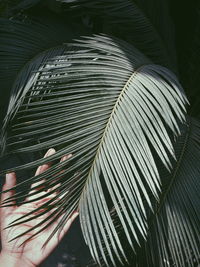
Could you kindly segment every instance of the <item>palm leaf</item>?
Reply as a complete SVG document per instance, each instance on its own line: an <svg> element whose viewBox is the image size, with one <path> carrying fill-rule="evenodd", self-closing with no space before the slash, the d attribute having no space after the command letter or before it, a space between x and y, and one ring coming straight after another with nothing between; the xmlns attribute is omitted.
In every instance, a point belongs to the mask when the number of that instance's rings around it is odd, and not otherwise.
<svg viewBox="0 0 200 267"><path fill-rule="evenodd" d="M20 0L19 3L17 3L13 8L13 5L11 10L17 12L15 11L19 11L23 10L28 9L34 6L40 2L42 1L40 0Z"/></svg>
<svg viewBox="0 0 200 267"><path fill-rule="evenodd" d="M66 27L61 19L56 21L52 18L50 23L46 17L40 18L23 16L13 19L0 19L0 81L2 89L0 94L1 102L1 107L2 109L0 113L2 117L6 110L9 98L10 91L16 77L19 71L23 68L26 63L39 53L47 49L71 40L79 35L79 33L86 34L86 33L80 25L78 30L73 23L69 23ZM3 118L0 118L1 122Z"/></svg>
<svg viewBox="0 0 200 267"><path fill-rule="evenodd" d="M200 167L200 148L199 144L200 132L200 126L199 121L193 120L189 120L188 128L186 132L180 139L176 146L177 161L174 166L174 169L170 177L163 177L163 180L168 178L170 182L165 194L164 194L156 213L156 220L154 228L156 232L158 242L157 245L162 244L161 249L161 254L164 255L166 260L170 261L170 258L176 266L194 266L198 263L200 263L200 255L199 251L200 241L200 231L199 224L200 226L199 205L200 195L198 189L200 185L199 181ZM160 262L160 266L164 266L164 259L157 258ZM166 236L164 228L167 225L168 232L168 236ZM154 262L157 259L154 255ZM151 235L151 243L153 241Z"/></svg>
<svg viewBox="0 0 200 267"><path fill-rule="evenodd" d="M3 16L8 18L12 17L16 14L20 12L30 8L38 4L42 0L16 0L12 1L6 0L7 1L2 1L2 9L1 11Z"/></svg>
<svg viewBox="0 0 200 267"><path fill-rule="evenodd" d="M170 16L170 8L169 1L167 0L150 0L152 1L146 0L131 0L134 1L138 6L145 14L157 31L161 37L166 47L168 55L170 55L170 58L174 66L178 65L177 64L176 54L175 39L175 31L174 26L172 20Z"/></svg>
<svg viewBox="0 0 200 267"><path fill-rule="evenodd" d="M56 178L62 179L58 195L63 195L62 201L57 198L44 205L48 209L52 208L52 201L56 209L54 213L55 217L61 214L66 214L55 231L61 228L70 214L78 207L80 214L81 225L85 239L94 258L99 262L102 256L107 266L116 266L116 259L122 262L126 259L125 252L110 214L110 209L114 206L130 247L134 250L147 235L147 213L149 209L153 209L151 198L158 199L161 188L161 183L155 159L155 154L169 171L171 167L170 156L174 157L173 143L174 137L180 133L178 123L184 121L185 105L186 100L182 89L175 76L166 68L153 64L135 48L116 38L100 35L92 37L86 37L72 45L58 47L43 53L29 63L18 76L13 90L6 121L3 142L6 146L6 154L40 151L54 146L58 152L47 160L55 160L66 154L72 153L73 157L65 162L57 163L47 171L16 186L21 191L16 195L17 199L27 195L23 188L28 183L46 178L45 185L49 189L59 182ZM11 171L33 168L47 161L46 159L41 159L5 171ZM25 215L16 222L17 224L31 219ZM43 223L45 228L51 222L51 218L47 218ZM102 244L102 240L106 247L108 259ZM10 198L4 204L9 205ZM132 233L133 239L129 238Z"/></svg>
<svg viewBox="0 0 200 267"><path fill-rule="evenodd" d="M43 1L39 0L21 0L17 2L19 3L13 4L12 2L12 5L8 6L7 11L8 12L13 15L17 14L20 12L29 12L30 10L32 11L37 9L37 15L41 10L43 14L48 10L48 9L56 13L61 13L62 9L61 8L61 3L55 0L47 0Z"/></svg>
<svg viewBox="0 0 200 267"><path fill-rule="evenodd" d="M135 2L131 0L92 0L94 1L86 0L58 0L61 2L67 4L65 5L73 10L82 8L85 14L89 14L95 18L98 22L102 19L101 25L104 25L102 31L104 33L113 35L122 39L132 44L150 58L154 63L163 65L172 69L176 71L176 66L172 64L174 63L174 58L171 60L170 56L172 52L167 51L167 46L157 32L153 25L141 9L137 6ZM83 12L79 12L80 16ZM167 40L169 42L171 38Z"/></svg>
<svg viewBox="0 0 200 267"><path fill-rule="evenodd" d="M165 168L161 164L158 168L162 183L162 192L160 200L155 206L154 213L150 213L148 218L149 228L146 241L143 244L136 252L136 254L131 253L131 249L124 237L124 231L121 225L115 209L113 209L111 215L121 240L125 246L126 255L130 263L125 266L136 266L140 267L147 266L158 266L197 267L200 262L200 254L199 250L200 244L200 217L199 213L200 199L199 187L200 159L200 148L199 144L200 132L200 122L192 118L188 118L188 123L181 127L181 135L178 139L175 145L175 150L177 161L173 161L173 169L171 173L167 172ZM94 262L90 262L89 266L96 266ZM101 266L106 266L102 258ZM124 266L119 263L117 266Z"/></svg>
<svg viewBox="0 0 200 267"><path fill-rule="evenodd" d="M159 168L163 183L163 194L155 212L151 219L147 242L143 248L143 254L146 249L147 260L146 264L149 266L159 266L196 267L200 261L200 254L199 250L200 244L200 218L199 214L200 196L199 191L200 157L200 148L199 144L200 132L200 123L194 119L188 118L188 125L182 126L182 134L179 138L175 146L177 160L173 165L173 170L171 174L165 172L164 168ZM144 266L142 262L139 266ZM142 258L140 254L140 259Z"/></svg>

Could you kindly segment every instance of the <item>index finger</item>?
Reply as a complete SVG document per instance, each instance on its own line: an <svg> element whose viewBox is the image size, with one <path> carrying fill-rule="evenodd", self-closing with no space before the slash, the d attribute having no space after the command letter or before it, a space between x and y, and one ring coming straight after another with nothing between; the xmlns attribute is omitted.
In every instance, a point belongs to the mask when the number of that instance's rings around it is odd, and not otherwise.
<svg viewBox="0 0 200 267"><path fill-rule="evenodd" d="M14 196L15 192L15 190L10 190L11 189L16 185L16 174L13 172L11 173L6 174L6 178L5 183L3 186L2 191L3 191L9 190L9 191L4 193L2 192L1 197L1 205L9 198ZM12 200L8 203L14 205L15 205L15 201L13 200Z"/></svg>
<svg viewBox="0 0 200 267"><path fill-rule="evenodd" d="M33 200L36 196L34 195L30 195L35 192L36 192L42 188L43 188L42 184L43 185L45 181L45 179L43 179L41 180L36 182L31 185L30 191L28 197L27 196L26 201ZM35 175L36 176L44 172L49 168L50 168L51 164L51 162L49 162L47 163L42 165L37 168ZM52 148L48 150L44 156L44 158L46 158L56 153L55 149ZM40 194L44 195L44 192L41 192ZM37 196L38 198L38 195Z"/></svg>

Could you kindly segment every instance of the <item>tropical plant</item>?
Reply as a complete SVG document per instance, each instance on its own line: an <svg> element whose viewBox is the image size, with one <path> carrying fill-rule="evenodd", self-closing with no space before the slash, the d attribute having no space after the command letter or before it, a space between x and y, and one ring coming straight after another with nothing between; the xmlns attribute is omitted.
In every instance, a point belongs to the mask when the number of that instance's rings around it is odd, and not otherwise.
<svg viewBox="0 0 200 267"><path fill-rule="evenodd" d="M8 12L13 17L0 19L0 64L1 68L0 81L4 88L11 93L2 133L2 151L4 156L37 153L42 152L50 147L55 147L57 152L48 159L56 162L49 170L39 175L30 177L16 186L17 192L15 197L19 202L27 197L27 185L45 179L45 188L51 188L60 183L58 190L63 197L53 199L42 206L47 211L54 208L53 217L43 220L44 229L60 215L65 215L47 241L62 228L66 221L75 209L79 208L81 227L85 240L96 263L101 266L186 266L197 266L200 260L200 234L199 190L200 182L200 124L195 101L191 101L191 106L195 105L195 114L186 112L187 99L180 83L179 70L175 51L175 37L167 0L79 0L41 1L31 1L21 1ZM1 171L4 173L10 171L31 170L48 160L38 157L39 159ZM30 220L36 216L36 210L13 222L11 226ZM74 156L65 161L57 162L59 158L70 153ZM195 85L188 93L190 101L197 89ZM9 205L12 199L8 198L2 205ZM32 193L36 198L41 189Z"/></svg>

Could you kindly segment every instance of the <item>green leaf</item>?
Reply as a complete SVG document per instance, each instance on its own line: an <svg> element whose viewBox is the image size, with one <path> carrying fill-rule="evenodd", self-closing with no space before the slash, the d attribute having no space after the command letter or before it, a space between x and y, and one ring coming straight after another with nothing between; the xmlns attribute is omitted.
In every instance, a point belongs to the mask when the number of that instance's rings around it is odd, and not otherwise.
<svg viewBox="0 0 200 267"><path fill-rule="evenodd" d="M200 122L194 119L188 118L188 125L182 126L182 134L178 139L175 145L175 149L177 161L173 163L173 170L170 174L165 172L164 168L160 168L160 174L163 185L163 192L160 201L157 206L156 210L150 221L150 228L148 234L147 243L145 247L149 265L165 267L166 264L171 265L188 267L196 266L200 261L200 255L199 251L200 241L200 217L199 213L200 199L199 186L200 162L200 148L199 144L200 132Z"/></svg>
<svg viewBox="0 0 200 267"><path fill-rule="evenodd" d="M181 135L175 144L175 150L177 161L173 161L173 168L170 174L161 163L158 168L162 183L162 191L159 202L154 202L154 213L148 213L148 221L149 227L146 241L143 241L141 246L136 250L135 254L133 254L125 236L124 229L120 223L116 210L113 208L111 215L121 240L124 245L129 264L125 264L125 266L136 266L140 267L147 266L162 266L193 267L197 266L200 261L200 255L199 251L200 243L200 218L199 211L200 201L199 184L200 164L199 160L200 148L199 144L200 130L200 121L187 117L187 124L181 126ZM100 266L106 266L102 257ZM91 267L96 265L91 261ZM118 263L117 266L124 266Z"/></svg>
<svg viewBox="0 0 200 267"><path fill-rule="evenodd" d="M64 194L61 202L57 196L55 204L56 208L54 216L65 213L65 219L59 226L63 225L74 209L79 208L81 225L85 239L94 258L99 262L102 257L108 266L116 266L116 259L122 262L126 259L125 252L111 215L111 208L114 206L128 242L133 251L140 245L142 239L146 239L148 230L147 213L153 208L152 199L159 199L159 193L161 189L161 182L155 158L159 158L167 170L171 169L170 157L175 157L173 146L174 138L180 133L178 123L185 120L185 105L186 99L183 91L175 76L166 68L153 64L142 54L132 46L116 38L103 35L97 35L92 37L86 37L71 45L58 47L43 53L28 64L18 76L13 89L4 131L4 145L6 142L6 153L18 153L42 151L50 147L56 148L57 153L49 157L48 160L55 160L69 153L74 156L63 163L56 163L47 171L16 186L20 191L16 197L21 198L27 194L23 187L28 183L46 178L45 184L50 188L61 182L59 189L60 194ZM47 159L40 159L6 171L32 168L47 162ZM27 218L26 214L16 222L20 223ZM43 223L51 223L51 218L47 218ZM46 203L44 208L48 208L51 203ZM9 199L4 204L9 205ZM34 196L37 200L37 191ZM133 239L129 238L132 233Z"/></svg>
<svg viewBox="0 0 200 267"><path fill-rule="evenodd" d="M113 35L126 41L132 44L150 58L154 63L162 65L176 71L176 68L174 56L171 57L171 48L175 44L171 43L172 41L172 37L168 38L169 36L168 31L165 35L164 31L163 33L167 39L167 44L166 39L162 39L157 30L152 24L156 21L151 22L152 14L148 16L137 5L133 0L92 0L94 1L86 0L59 0L60 2L65 3L67 7L71 8L71 10L82 9L84 10L84 14L91 15L93 20L97 20L97 23L102 22L99 24L103 25L101 32ZM146 13L149 13L149 8L147 7L148 3L146 6ZM142 7L144 8L144 4L139 1ZM78 12L76 13L82 15L83 12ZM164 20L166 14L162 16ZM170 48L168 49L169 42L170 44ZM170 27L168 22L168 29Z"/></svg>
<svg viewBox="0 0 200 267"><path fill-rule="evenodd" d="M52 16L51 20L45 17L40 18L32 17L23 16L16 18L6 19L0 18L0 77L1 89L0 96L2 103L0 112L1 116L3 116L7 107L10 92L16 77L19 71L33 58L38 54L47 49L61 44L64 42L70 41L81 34L86 34L83 27L79 26L79 30L73 23L70 23L66 26L63 22L63 20L57 20ZM0 117L0 121L2 121L4 117Z"/></svg>
<svg viewBox="0 0 200 267"><path fill-rule="evenodd" d="M162 39L166 47L168 55L169 55L172 62L175 67L177 64L176 54L175 39L175 31L173 23L170 15L170 9L171 7L168 0L150 0L152 1L146 0L131 0L134 1L138 6L145 14L155 28L158 33Z"/></svg>

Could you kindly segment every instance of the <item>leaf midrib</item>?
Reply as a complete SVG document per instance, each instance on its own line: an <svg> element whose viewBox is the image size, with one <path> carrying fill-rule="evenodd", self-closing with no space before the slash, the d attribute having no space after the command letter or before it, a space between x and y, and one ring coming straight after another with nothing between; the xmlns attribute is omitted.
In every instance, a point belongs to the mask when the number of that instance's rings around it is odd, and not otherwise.
<svg viewBox="0 0 200 267"><path fill-rule="evenodd" d="M188 127L184 142L179 158L177 161L175 169L170 182L167 189L163 194L163 197L162 197L159 205L154 215L156 216L156 215L160 213L160 211L162 208L169 193L176 180L176 177L181 165L183 159L186 152L186 148L188 144L190 135L191 133L191 121L189 121L188 126Z"/></svg>
<svg viewBox="0 0 200 267"><path fill-rule="evenodd" d="M123 87L123 88L120 94L119 95L117 100L113 108L110 116L104 130L103 135L100 142L95 156L90 169L87 177L81 194L79 200L78 206L80 206L82 200L82 196L85 188L87 184L91 173L94 165L95 165L96 160L100 152L100 150L102 146L103 142L106 137L105 137L111 121L117 108L118 104L122 97L122 96L126 90L128 86L128 85L133 78L133 77L137 75L137 73L143 68L143 64L142 66L138 67L139 68L135 70L129 78Z"/></svg>

